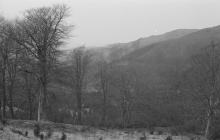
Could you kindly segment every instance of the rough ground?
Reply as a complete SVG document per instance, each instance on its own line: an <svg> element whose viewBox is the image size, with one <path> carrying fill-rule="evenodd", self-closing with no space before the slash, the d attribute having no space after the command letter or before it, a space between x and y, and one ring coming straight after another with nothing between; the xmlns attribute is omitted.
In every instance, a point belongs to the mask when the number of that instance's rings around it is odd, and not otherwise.
<svg viewBox="0 0 220 140"><path fill-rule="evenodd" d="M40 131L41 138L34 135L34 131L36 122L34 121L14 120L10 120L4 127L3 124L0 128L0 140L41 140L43 135L43 140L164 140L167 138L168 134L160 135L150 135L145 129L135 130L130 129L128 130L104 129L99 129L90 127L82 126L78 126L67 124L56 123L48 122L42 122L40 125L41 130ZM205 140L203 137L197 136L172 136L172 140ZM146 135L146 138L144 138L144 135Z"/></svg>

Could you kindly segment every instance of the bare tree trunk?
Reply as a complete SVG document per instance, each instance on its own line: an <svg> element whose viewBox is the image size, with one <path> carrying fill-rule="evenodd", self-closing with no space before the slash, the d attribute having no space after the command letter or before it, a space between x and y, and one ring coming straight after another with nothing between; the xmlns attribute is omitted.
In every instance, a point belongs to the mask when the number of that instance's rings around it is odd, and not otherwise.
<svg viewBox="0 0 220 140"><path fill-rule="evenodd" d="M41 119L46 119L46 115L44 111L44 107L46 107L47 90L47 60L46 56L47 58L47 53L46 46L42 48L44 49L42 50L38 50L38 54L40 57L39 61L40 71L40 75L39 73L40 77L39 76L40 84L40 90L38 104L38 121L41 121Z"/></svg>
<svg viewBox="0 0 220 140"><path fill-rule="evenodd" d="M0 109L2 109L2 100L0 100ZM2 113L0 113L1 117L1 120L3 120L2 115ZM1 112L2 112L2 111L1 110Z"/></svg>
<svg viewBox="0 0 220 140"><path fill-rule="evenodd" d="M207 120L207 123L205 132L205 136L208 140L210 138L210 134L212 123L212 116L209 116Z"/></svg>
<svg viewBox="0 0 220 140"><path fill-rule="evenodd" d="M9 88L9 106L12 120L13 119L15 118L13 107L13 94L12 96L13 92L13 87L14 83L11 83L10 87Z"/></svg>
<svg viewBox="0 0 220 140"><path fill-rule="evenodd" d="M2 77L2 120L4 120L6 116L6 99L7 101L6 96L6 62L4 61L6 61L4 58L3 62Z"/></svg>
<svg viewBox="0 0 220 140"><path fill-rule="evenodd" d="M126 100L124 95L123 94L122 101L122 127L125 128L126 126L126 106L125 103L126 105Z"/></svg>
<svg viewBox="0 0 220 140"><path fill-rule="evenodd" d="M14 61L10 61L10 59L7 63L8 68L7 66L7 68L9 81L8 91L9 95L9 105L11 116L12 120L13 119L15 118L13 106L14 102L13 103L13 98L14 86L17 74L18 53L17 48L16 49Z"/></svg>
<svg viewBox="0 0 220 140"><path fill-rule="evenodd" d="M43 95L42 93L43 97L43 106L46 107L47 107L47 66L46 53L45 56L42 63L43 63L42 66L43 64L42 71L42 81Z"/></svg>
<svg viewBox="0 0 220 140"><path fill-rule="evenodd" d="M109 83L108 70L107 72L108 66L107 68L108 64L104 61L101 61L99 65L98 74L100 82L100 84L101 92L103 96L102 107L102 116L101 121L102 125L104 125L105 127L106 123L106 119L107 113L106 115L107 110L106 106L107 107L106 103L107 105L107 96L109 88L108 85L109 87Z"/></svg>
<svg viewBox="0 0 220 140"><path fill-rule="evenodd" d="M48 103L47 98L47 80L46 79L48 78L44 77L43 89L42 98L42 112L43 118L42 119L46 120L47 118Z"/></svg>
<svg viewBox="0 0 220 140"><path fill-rule="evenodd" d="M26 72L24 76L25 80L26 94L27 94L28 106L29 107L28 110L28 116L29 120L32 120L33 118L33 98L32 100L33 96L32 98L31 87L31 81L32 80L28 79L32 77L29 77L27 73Z"/></svg>
<svg viewBox="0 0 220 140"><path fill-rule="evenodd" d="M127 118L126 119L127 125L130 123L131 119L132 110L131 109L131 105L130 101L127 105Z"/></svg>
<svg viewBox="0 0 220 140"><path fill-rule="evenodd" d="M107 92L103 91L103 112L102 119L102 123L105 127L106 121L106 93Z"/></svg>
<svg viewBox="0 0 220 140"><path fill-rule="evenodd" d="M37 120L39 123L41 120L42 106L42 90L40 86L40 89L38 101L38 107Z"/></svg>
<svg viewBox="0 0 220 140"><path fill-rule="evenodd" d="M29 94L28 100L29 108L29 120L32 120L33 118L33 109L32 104L31 93L29 91L28 95Z"/></svg>
<svg viewBox="0 0 220 140"><path fill-rule="evenodd" d="M76 97L76 104L77 110L76 119L78 124L82 124L82 96L84 80L86 71L86 66L87 68L89 58L87 54L84 54L84 47L80 47L75 49L74 49L72 53L71 54L72 63L73 69L73 83L75 91Z"/></svg>
<svg viewBox="0 0 220 140"><path fill-rule="evenodd" d="M32 103L33 105L31 93L30 89L27 90L28 94L28 98L29 110L29 120L32 120L33 118L33 110Z"/></svg>
<svg viewBox="0 0 220 140"><path fill-rule="evenodd" d="M77 94L77 122L78 124L82 124L82 102L81 95L81 91L82 90L78 89Z"/></svg>
<svg viewBox="0 0 220 140"><path fill-rule="evenodd" d="M30 87L27 87L27 92L28 96L27 94L28 98L29 112L28 116L30 121L31 120L33 119L33 104L32 106L33 103L31 91Z"/></svg>
<svg viewBox="0 0 220 140"><path fill-rule="evenodd" d="M205 132L205 137L208 139L210 139L211 132L213 119L214 115L213 104L213 96L210 96L209 101L209 109L207 115L207 122Z"/></svg>
<svg viewBox="0 0 220 140"><path fill-rule="evenodd" d="M40 81L43 83L40 83L40 89L38 101L38 119L36 120L41 121L43 119L45 119L45 114L44 113L43 106L45 106L46 102L46 96L45 98L46 94L45 96L46 92L46 86L44 82L44 78L45 77L40 78L43 79L43 81Z"/></svg>
<svg viewBox="0 0 220 140"><path fill-rule="evenodd" d="M125 128L126 126L126 111L123 107L122 116L122 127Z"/></svg>
<svg viewBox="0 0 220 140"><path fill-rule="evenodd" d="M83 81L82 77L83 79L82 74L82 60L81 55L78 55L76 61L76 66L77 64L76 69L76 90L77 94L76 92L77 100L77 122L78 124L82 124L82 81Z"/></svg>

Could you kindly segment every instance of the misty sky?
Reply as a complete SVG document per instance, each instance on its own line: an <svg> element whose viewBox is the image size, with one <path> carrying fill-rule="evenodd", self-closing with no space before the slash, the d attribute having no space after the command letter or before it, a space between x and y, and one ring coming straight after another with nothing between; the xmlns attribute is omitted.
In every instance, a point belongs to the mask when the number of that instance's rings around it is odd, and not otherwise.
<svg viewBox="0 0 220 140"><path fill-rule="evenodd" d="M0 0L0 14L8 18L13 18L22 14L22 11L29 8L52 5L59 3L64 3L71 7L71 16L69 20L75 27L72 33L74 36L70 41L69 47L85 44L87 46L99 46L112 43L133 41L141 37L146 37L150 35L154 35L181 28L203 28L213 26L220 25L220 0Z"/></svg>

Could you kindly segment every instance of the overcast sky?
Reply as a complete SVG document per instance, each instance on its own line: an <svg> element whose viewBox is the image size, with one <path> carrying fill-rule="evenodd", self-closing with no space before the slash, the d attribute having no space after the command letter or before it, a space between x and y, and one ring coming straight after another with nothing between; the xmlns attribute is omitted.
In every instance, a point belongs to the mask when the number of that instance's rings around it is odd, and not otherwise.
<svg viewBox="0 0 220 140"><path fill-rule="evenodd" d="M0 0L0 14L6 17L11 18L21 15L23 10L30 8L43 6L47 6L59 3L64 3L71 7L71 16L69 21L76 26L72 33L75 37L70 40L69 46L73 46L84 44L87 46L98 46L120 42L128 42L143 37L159 34L176 29L183 28L203 28L213 26L220 25L220 0Z"/></svg>

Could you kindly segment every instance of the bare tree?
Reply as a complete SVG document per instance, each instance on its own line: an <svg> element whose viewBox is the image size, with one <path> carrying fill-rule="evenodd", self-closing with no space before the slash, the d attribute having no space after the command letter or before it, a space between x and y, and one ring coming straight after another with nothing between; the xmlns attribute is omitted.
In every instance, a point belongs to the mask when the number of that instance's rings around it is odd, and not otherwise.
<svg viewBox="0 0 220 140"><path fill-rule="evenodd" d="M4 21L2 21L1 26L1 35L0 42L1 40L0 48L1 64L2 82L2 98L1 102L2 110L1 116L3 121L4 120L6 116L6 91L7 87L6 82L6 77L7 63L8 59L9 45L9 40L10 40L7 35L4 34L5 30L4 32L6 26L6 22Z"/></svg>
<svg viewBox="0 0 220 140"><path fill-rule="evenodd" d="M9 106L12 119L13 117L14 119L13 102L13 92L15 80L16 79L18 56L19 49L20 49L18 44L12 40L11 36L13 35L10 32L10 28L13 22L7 21L6 20L2 22L1 27L1 36L0 34L1 42L1 46L0 51L2 63L1 62L2 70L1 68L2 75L2 79L3 99L2 103L3 103L2 115L4 119L6 113L5 111L7 96L7 92L9 96Z"/></svg>
<svg viewBox="0 0 220 140"><path fill-rule="evenodd" d="M35 82L35 78L32 74L25 72L24 71L23 78L24 76L24 80L25 84L24 82L25 91L27 99L28 107L28 117L31 121L33 119L34 111L34 107L36 95L34 94L37 90L37 86L38 87L35 83L37 82Z"/></svg>
<svg viewBox="0 0 220 140"><path fill-rule="evenodd" d="M27 103L28 111L28 118L32 121L35 110L34 112L34 105L36 101L36 93L38 92L39 86L37 78L34 74L36 70L36 66L38 66L34 63L36 63L34 59L30 57L27 51L28 50L23 49L22 52L22 54L19 59L21 62L19 64L20 76L22 78L23 82L22 81L23 85L24 93L26 93L25 95Z"/></svg>
<svg viewBox="0 0 220 140"><path fill-rule="evenodd" d="M38 121L40 121L42 115L45 115L45 113L42 106L46 107L47 103L47 95L48 75L50 71L50 67L52 62L56 58L56 54L58 50L58 47L62 45L67 37L69 37L69 33L72 26L67 25L64 20L68 17L69 12L67 7L64 5L54 5L56 6L39 8L28 10L24 13L24 17L23 20L17 22L15 28L11 28L14 34L13 39L27 50L38 63L39 68L37 73L35 73L39 81L40 85L40 90L38 98Z"/></svg>
<svg viewBox="0 0 220 140"><path fill-rule="evenodd" d="M113 71L114 75L113 82L112 84L116 87L119 92L119 104L121 111L121 123L123 128L127 127L131 119L132 110L133 102L134 97L133 97L136 86L135 88L135 77L127 70L120 67L121 68Z"/></svg>
<svg viewBox="0 0 220 140"><path fill-rule="evenodd" d="M9 55L8 58L7 67L7 71L8 79L7 77L8 84L8 88L9 102L9 106L11 117L14 118L15 116L13 108L14 107L13 103L14 104L13 98L14 86L16 81L18 69L19 61L19 53L20 47L15 41L14 43L12 39L10 45L10 51L8 55Z"/></svg>
<svg viewBox="0 0 220 140"><path fill-rule="evenodd" d="M75 49L71 52L70 60L71 61L72 77L72 82L74 90L76 94L77 106L77 114L76 119L78 124L82 124L82 94L84 85L85 75L87 71L89 62L89 58L90 58L88 53L86 52L85 47L79 47Z"/></svg>
<svg viewBox="0 0 220 140"><path fill-rule="evenodd" d="M102 110L102 124L104 125L106 124L107 114L107 98L109 93L110 87L110 79L109 66L107 62L105 61L100 61L98 64L98 72L97 76L99 81L100 92L101 92L103 97Z"/></svg>
<svg viewBox="0 0 220 140"><path fill-rule="evenodd" d="M10 62L9 61L10 58L14 57L14 53L13 51L15 44L11 38L11 34L9 34L9 32L10 22L3 19L1 19L0 34L0 39L1 43L0 48L1 66L2 80L2 114L3 121L6 116L6 112L7 98L7 84L8 76L7 78L8 73L7 73L9 69L8 66ZM10 95L10 99L12 99L11 97ZM13 113L12 116L13 118Z"/></svg>
<svg viewBox="0 0 220 140"><path fill-rule="evenodd" d="M202 53L193 57L192 69L191 70L192 72L190 76L191 80L190 84L193 89L194 93L193 95L202 102L203 105L205 105L207 112L206 118L207 120L205 131L205 136L209 139L211 135L211 132L213 128L213 123L216 112L216 110L219 104L220 78L219 80L220 68L220 49L218 45L212 41L209 46L203 49Z"/></svg>

